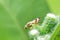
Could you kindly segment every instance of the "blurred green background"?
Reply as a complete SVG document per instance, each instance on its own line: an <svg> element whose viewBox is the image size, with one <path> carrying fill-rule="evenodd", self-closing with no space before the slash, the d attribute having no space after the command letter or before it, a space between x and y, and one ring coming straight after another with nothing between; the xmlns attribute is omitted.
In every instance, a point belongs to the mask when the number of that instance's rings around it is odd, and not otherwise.
<svg viewBox="0 0 60 40"><path fill-rule="evenodd" d="M46 14L51 12L57 14L55 15L60 15L60 0L0 0L0 40L29 40L29 38L27 34L27 30L24 29L24 26L26 23L27 22L34 19L38 17L40 17L40 24L41 24ZM58 38L56 40L58 39L60 40L59 37L60 39L60 36L55 37Z"/></svg>

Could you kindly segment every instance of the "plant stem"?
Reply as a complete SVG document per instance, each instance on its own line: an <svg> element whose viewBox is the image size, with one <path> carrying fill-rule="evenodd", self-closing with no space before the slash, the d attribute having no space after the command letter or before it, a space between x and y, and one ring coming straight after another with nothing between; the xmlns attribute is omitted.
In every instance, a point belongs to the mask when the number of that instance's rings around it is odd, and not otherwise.
<svg viewBox="0 0 60 40"><path fill-rule="evenodd" d="M54 40L55 36L56 36L60 29L60 22L59 22L56 27L51 36L50 40Z"/></svg>

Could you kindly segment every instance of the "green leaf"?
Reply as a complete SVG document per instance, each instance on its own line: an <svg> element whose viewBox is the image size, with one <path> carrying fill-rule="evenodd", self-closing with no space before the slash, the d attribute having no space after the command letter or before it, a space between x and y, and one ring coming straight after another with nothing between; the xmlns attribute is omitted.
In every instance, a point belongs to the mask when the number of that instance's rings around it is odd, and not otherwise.
<svg viewBox="0 0 60 40"><path fill-rule="evenodd" d="M60 0L47 0L47 3L51 11L52 12L56 14L56 15L60 15Z"/></svg>
<svg viewBox="0 0 60 40"><path fill-rule="evenodd" d="M42 23L43 19L46 14L46 13L50 12L50 11L45 0L0 0L0 40L28 40L29 38L27 34L27 32L24 28L25 23L30 20L34 19L38 17L40 17L40 23Z"/></svg>
<svg viewBox="0 0 60 40"><path fill-rule="evenodd" d="M49 40L54 40L55 36L57 35L60 30L60 22L59 22L56 27L52 34L51 39Z"/></svg>

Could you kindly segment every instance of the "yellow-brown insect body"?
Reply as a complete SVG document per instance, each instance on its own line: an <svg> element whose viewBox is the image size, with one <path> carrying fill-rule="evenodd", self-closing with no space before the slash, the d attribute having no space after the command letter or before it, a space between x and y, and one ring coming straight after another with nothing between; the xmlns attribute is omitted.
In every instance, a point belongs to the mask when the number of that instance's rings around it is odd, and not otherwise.
<svg viewBox="0 0 60 40"><path fill-rule="evenodd" d="M36 18L36 19L29 22L25 25L25 29L27 29L31 27L32 27L33 24L38 24L39 20L39 18Z"/></svg>

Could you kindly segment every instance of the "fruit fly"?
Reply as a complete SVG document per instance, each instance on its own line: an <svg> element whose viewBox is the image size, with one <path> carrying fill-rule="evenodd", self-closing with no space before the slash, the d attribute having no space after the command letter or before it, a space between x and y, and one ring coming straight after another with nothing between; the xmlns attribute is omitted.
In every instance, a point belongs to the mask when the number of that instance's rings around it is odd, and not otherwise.
<svg viewBox="0 0 60 40"><path fill-rule="evenodd" d="M27 22L26 26L25 24L25 29L27 29L33 26L31 25L33 24L37 24L39 22L39 18L37 18L29 22Z"/></svg>

